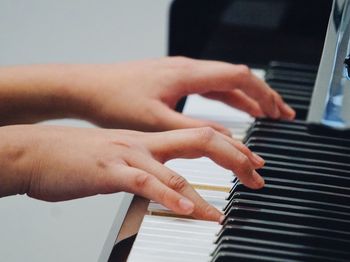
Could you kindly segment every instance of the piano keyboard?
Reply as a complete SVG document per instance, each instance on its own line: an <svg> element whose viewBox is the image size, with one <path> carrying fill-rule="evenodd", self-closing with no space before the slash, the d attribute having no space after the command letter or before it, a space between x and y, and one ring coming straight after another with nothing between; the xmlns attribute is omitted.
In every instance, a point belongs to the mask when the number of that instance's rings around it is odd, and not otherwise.
<svg viewBox="0 0 350 262"><path fill-rule="evenodd" d="M236 123L227 118L218 118L225 126L230 128L234 134L238 133L250 149L263 157L267 163L259 172L267 182L263 189L255 191L244 187L230 172L218 166L206 158L191 160L178 159L167 162L167 166L184 176L196 189L202 197L225 213L226 218L221 226L215 222L201 221L188 218L180 218L158 203L151 202L136 239L128 259L129 262L146 261L208 261L215 262L238 261L349 261L350 253L350 169L350 139L346 139L308 133L305 122L317 68L310 66L273 62L265 76L266 81L283 96L284 100L297 111L297 119L292 122L259 119L254 122L251 118L242 113L236 113ZM201 117L201 112L219 112L207 109L195 110L191 114ZM215 119L215 114L208 117ZM240 128L235 129L241 123Z"/></svg>

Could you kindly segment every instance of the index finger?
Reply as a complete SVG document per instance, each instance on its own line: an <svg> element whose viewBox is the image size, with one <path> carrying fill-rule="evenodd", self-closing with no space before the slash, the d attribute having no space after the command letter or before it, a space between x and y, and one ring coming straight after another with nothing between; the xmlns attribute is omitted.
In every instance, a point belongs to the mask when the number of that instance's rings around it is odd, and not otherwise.
<svg viewBox="0 0 350 262"><path fill-rule="evenodd" d="M232 170L242 183L251 188L255 189L260 188L264 185L264 181L260 175L254 170L254 165L247 156L238 149L233 143L229 143L223 136L209 127L201 128L178 130L153 134L159 137L159 141L163 143L150 143L151 139L149 141L147 146L150 150L159 160L164 161L175 158L195 158L204 156L208 157L221 166L227 169Z"/></svg>

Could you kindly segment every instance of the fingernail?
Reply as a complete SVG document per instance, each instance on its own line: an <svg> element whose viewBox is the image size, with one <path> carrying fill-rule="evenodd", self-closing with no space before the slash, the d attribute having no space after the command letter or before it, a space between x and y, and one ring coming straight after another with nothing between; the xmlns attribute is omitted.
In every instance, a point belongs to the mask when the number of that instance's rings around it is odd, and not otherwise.
<svg viewBox="0 0 350 262"><path fill-rule="evenodd" d="M224 224L223 223L226 217L224 216L226 215L222 215L221 217L220 215L219 222L220 224Z"/></svg>
<svg viewBox="0 0 350 262"><path fill-rule="evenodd" d="M253 171L253 180L256 186L256 188L261 188L263 187L265 183L263 178L255 171Z"/></svg>
<svg viewBox="0 0 350 262"><path fill-rule="evenodd" d="M265 160L255 153L253 152L252 154L254 162L257 162L255 163L259 165L263 165L265 164Z"/></svg>
<svg viewBox="0 0 350 262"><path fill-rule="evenodd" d="M181 198L179 201L179 205L181 209L187 213L192 213L192 212L194 209L194 205L191 201L186 198Z"/></svg>

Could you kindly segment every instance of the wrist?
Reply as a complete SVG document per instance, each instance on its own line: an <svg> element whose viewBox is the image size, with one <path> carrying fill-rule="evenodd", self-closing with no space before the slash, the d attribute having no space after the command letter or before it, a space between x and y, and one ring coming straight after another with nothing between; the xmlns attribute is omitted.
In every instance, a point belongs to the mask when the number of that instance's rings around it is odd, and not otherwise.
<svg viewBox="0 0 350 262"><path fill-rule="evenodd" d="M70 86L68 85L69 69L65 69L66 66L60 65L34 65L32 66L17 66L0 68L0 124L5 125L23 123L32 123L53 118L58 118L69 117L74 114L73 107L73 99L69 97L69 92Z"/></svg>
<svg viewBox="0 0 350 262"><path fill-rule="evenodd" d="M0 164L1 168L0 177L1 182L0 187L0 197L19 194L24 194L28 192L28 190L32 176L33 170L35 170L33 163L35 162L31 152L33 152L35 143L34 144L29 126L23 125L18 125L14 126L10 126L0 127Z"/></svg>

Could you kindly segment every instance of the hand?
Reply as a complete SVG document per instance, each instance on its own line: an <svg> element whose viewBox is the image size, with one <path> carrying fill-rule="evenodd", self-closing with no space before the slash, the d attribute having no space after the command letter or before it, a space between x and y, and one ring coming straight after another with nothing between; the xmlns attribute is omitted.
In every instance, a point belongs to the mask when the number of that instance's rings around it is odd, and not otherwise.
<svg viewBox="0 0 350 262"><path fill-rule="evenodd" d="M0 127L1 144L0 149L1 180L0 196L21 193L25 193L34 198L49 201L59 201L95 195L124 191L131 192L156 201L181 214L192 215L198 218L219 221L222 215L219 211L205 202L182 177L162 164L167 160L180 157L189 158L208 156L220 165L233 171L246 186L253 188L259 188L263 186L264 182L254 169L259 168L264 164L263 160L253 154L242 144L210 128L200 128L154 133L147 133L124 130L90 129L32 125Z"/></svg>
<svg viewBox="0 0 350 262"><path fill-rule="evenodd" d="M229 131L217 123L192 119L174 111L177 102L183 97L190 94L197 93L210 98L218 100L247 112L253 116L289 119L294 118L295 113L288 105L283 102L282 98L263 81L254 76L246 66L212 61L202 61L178 57L108 65L90 65L72 66L74 79L71 83L70 93L79 101L74 103L81 106L78 116L86 119L104 127L115 128L124 128L148 131L163 130L209 126L228 135Z"/></svg>

